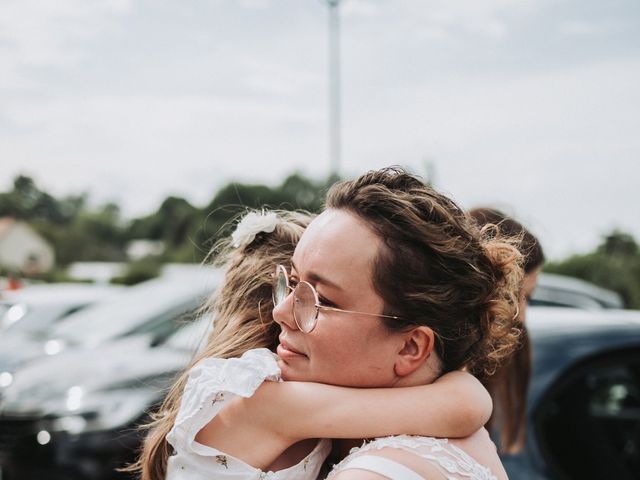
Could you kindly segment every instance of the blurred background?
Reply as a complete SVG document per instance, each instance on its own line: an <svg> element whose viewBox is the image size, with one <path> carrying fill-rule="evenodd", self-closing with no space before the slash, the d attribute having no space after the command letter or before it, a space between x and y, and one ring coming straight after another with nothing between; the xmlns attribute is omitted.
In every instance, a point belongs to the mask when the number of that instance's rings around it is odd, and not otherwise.
<svg viewBox="0 0 640 480"><path fill-rule="evenodd" d="M604 478L595 466L571 466L572 453L561 450L576 439L564 438L556 420L581 397L586 419L603 419L612 450L593 462L628 465L617 478L640 478L640 321L634 309L640 309L640 162L640 5L637 1L463 0L217 0L180 2L127 0L0 1L0 478L112 478L114 467L131 458L140 438L135 428L206 333L207 323L195 313L217 285L219 271L199 266L216 240L230 233L229 220L248 207L300 208L319 211L326 188L335 181L388 165L403 165L466 207L493 206L516 218L540 239L548 260L531 305L540 326L534 367L548 375L532 388L530 419L535 425L521 463L509 468L521 478ZM586 379L585 364L602 375ZM566 349L564 361L550 345ZM574 382L587 385L578 395Z"/></svg>

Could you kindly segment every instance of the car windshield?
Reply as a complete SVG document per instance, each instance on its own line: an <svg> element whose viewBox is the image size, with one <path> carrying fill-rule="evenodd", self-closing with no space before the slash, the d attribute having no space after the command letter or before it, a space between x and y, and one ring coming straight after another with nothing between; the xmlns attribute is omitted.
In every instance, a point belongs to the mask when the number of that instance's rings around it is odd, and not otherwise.
<svg viewBox="0 0 640 480"><path fill-rule="evenodd" d="M50 337L78 344L97 344L109 339L135 332L137 328L157 318L176 313L177 310L192 308L203 299L210 289L206 286L212 284L201 275L168 279L155 279L130 288L118 296L69 316L51 330Z"/></svg>
<svg viewBox="0 0 640 480"><path fill-rule="evenodd" d="M188 325L182 328L169 338L166 344L168 347L182 350L195 351L201 348L211 329L212 325L210 316L207 315Z"/></svg>
<svg viewBox="0 0 640 480"><path fill-rule="evenodd" d="M45 332L50 326L54 322L65 315L81 309L84 305L61 303L59 304L41 304L33 305L15 304L11 306L4 315L9 317L14 310L19 310L23 311L23 315L15 322L10 321L4 322L8 325L2 335L17 335L27 334L31 335Z"/></svg>
<svg viewBox="0 0 640 480"><path fill-rule="evenodd" d="M570 307L584 309L623 308L624 306L622 299L617 293L601 288L587 282L575 278L554 274L544 273L539 276L538 285L534 291L529 305L542 306L549 306Z"/></svg>

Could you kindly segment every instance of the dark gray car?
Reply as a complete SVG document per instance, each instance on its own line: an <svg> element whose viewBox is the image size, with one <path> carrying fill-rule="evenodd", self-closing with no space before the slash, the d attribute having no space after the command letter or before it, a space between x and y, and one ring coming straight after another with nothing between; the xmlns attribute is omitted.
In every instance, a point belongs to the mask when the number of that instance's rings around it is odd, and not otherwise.
<svg viewBox="0 0 640 480"><path fill-rule="evenodd" d="M199 269L195 268L185 272L148 281L126 289L120 293L99 303L65 317L43 334L25 335L3 343L0 338L0 378L5 379L0 385L0 399L4 388L10 386L13 374L24 365L40 357L51 357L72 349L91 349L114 340L134 335L150 334L156 342L165 339L180 327L185 314L192 312L199 307L213 290L220 278L220 271L206 268Z"/></svg>
<svg viewBox="0 0 640 480"><path fill-rule="evenodd" d="M524 451L519 455L502 457L511 479L534 480L605 479L628 480L640 478L640 312L613 310L592 310L537 308L533 307L528 310L527 324L531 335L534 355L532 383L529 397L528 434Z"/></svg>
<svg viewBox="0 0 640 480"><path fill-rule="evenodd" d="M147 412L160 402L178 372L185 367L199 344L206 338L209 319L201 318L178 330L163 343L156 343L150 334L131 335L90 350L74 349L51 358L41 358L20 369L0 404L0 476L3 480L54 479L77 480L84 479L103 480L130 477L115 470L133 461L143 434L137 427L147 421Z"/></svg>

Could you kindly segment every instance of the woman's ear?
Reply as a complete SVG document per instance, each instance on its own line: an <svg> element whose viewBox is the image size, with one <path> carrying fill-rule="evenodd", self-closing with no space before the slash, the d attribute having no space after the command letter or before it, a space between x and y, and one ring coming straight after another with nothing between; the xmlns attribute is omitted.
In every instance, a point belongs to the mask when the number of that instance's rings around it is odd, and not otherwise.
<svg viewBox="0 0 640 480"><path fill-rule="evenodd" d="M431 328L424 326L419 326L403 334L403 342L401 349L398 353L394 367L395 374L401 377L409 375L424 365L426 361L430 356L434 347L435 335Z"/></svg>

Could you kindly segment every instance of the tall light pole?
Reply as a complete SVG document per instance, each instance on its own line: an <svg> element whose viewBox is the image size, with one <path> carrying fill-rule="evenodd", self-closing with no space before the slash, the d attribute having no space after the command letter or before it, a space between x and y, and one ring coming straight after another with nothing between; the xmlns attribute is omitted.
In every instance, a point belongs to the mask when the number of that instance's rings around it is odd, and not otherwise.
<svg viewBox="0 0 640 480"><path fill-rule="evenodd" d="M325 0L329 8L328 17L329 25L329 134L330 176L335 177L339 174L341 159L341 114L340 110L341 106L340 91L340 35L339 12L340 0Z"/></svg>

